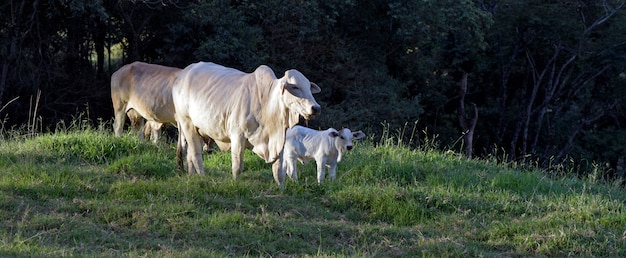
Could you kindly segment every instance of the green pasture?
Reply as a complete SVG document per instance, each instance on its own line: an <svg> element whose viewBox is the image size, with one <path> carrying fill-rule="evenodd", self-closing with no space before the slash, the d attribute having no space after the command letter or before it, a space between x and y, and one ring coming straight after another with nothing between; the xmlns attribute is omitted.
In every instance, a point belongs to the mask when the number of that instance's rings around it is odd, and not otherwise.
<svg viewBox="0 0 626 258"><path fill-rule="evenodd" d="M222 257L226 256L275 257L507 257L531 256L626 257L626 191L621 184L553 174L537 169L521 169L493 160L467 159L455 153L437 151L427 146L411 149L389 138L370 137L359 142L339 165L337 181L317 185L314 164L299 165L299 183L288 180L284 192L274 183L270 165L250 152L246 152L244 173L236 181L231 178L229 153L205 154L206 176L189 175L176 169L175 144L141 142L133 134L115 138L106 126L99 128L83 127L33 135L11 131L4 131L0 143L0 257L85 257Z"/></svg>

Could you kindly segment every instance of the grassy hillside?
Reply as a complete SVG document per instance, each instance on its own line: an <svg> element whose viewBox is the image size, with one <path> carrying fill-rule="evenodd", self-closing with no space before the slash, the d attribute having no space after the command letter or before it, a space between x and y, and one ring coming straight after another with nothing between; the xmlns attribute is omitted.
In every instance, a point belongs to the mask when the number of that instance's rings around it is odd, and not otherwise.
<svg viewBox="0 0 626 258"><path fill-rule="evenodd" d="M142 142L131 136L117 138L105 129L70 130L23 139L13 136L0 140L0 256L122 256L127 257L256 256L345 256L368 257L411 256L599 256L626 257L626 190L620 187L571 178L550 178L545 172L514 170L485 160L467 160L456 155L429 150L411 150L386 141L378 145L371 139L360 142L339 166L338 181L317 185L314 165L299 166L299 183L288 181L283 193L273 181L270 166L249 152L245 153L245 170L237 181L231 179L229 153L218 153L205 158L207 176L180 174L175 169L175 145L163 143L158 145Z"/></svg>

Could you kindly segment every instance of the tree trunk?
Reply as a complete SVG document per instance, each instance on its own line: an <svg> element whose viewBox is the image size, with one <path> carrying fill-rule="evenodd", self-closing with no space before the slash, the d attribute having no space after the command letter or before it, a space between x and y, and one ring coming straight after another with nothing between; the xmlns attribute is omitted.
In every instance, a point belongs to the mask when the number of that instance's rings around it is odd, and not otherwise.
<svg viewBox="0 0 626 258"><path fill-rule="evenodd" d="M473 146L473 139L476 123L477 125L478 113L477 107L473 102L472 104L474 113L471 117L466 114L465 107L465 98L467 91L468 73L464 72L462 77L459 83L459 98L458 117L460 125L463 131L464 145L464 153L468 158L472 158Z"/></svg>
<svg viewBox="0 0 626 258"><path fill-rule="evenodd" d="M133 4L128 10L125 10L122 4L120 4L120 9L126 25L129 30L130 35L126 35L128 42L127 51L128 59L130 60L125 60L125 62L140 61L142 55L140 51L141 38L140 37L143 31L149 22L151 15L145 16L145 17L135 13L136 8ZM132 21L139 20L137 25Z"/></svg>
<svg viewBox="0 0 626 258"><path fill-rule="evenodd" d="M98 23L94 39L95 49L97 57L97 69L96 67L97 73L97 79L103 79L104 75L104 63L105 53L104 55L105 49L106 31L107 25L102 21L98 22Z"/></svg>
<svg viewBox="0 0 626 258"><path fill-rule="evenodd" d="M12 34L9 48L9 52L6 59L2 63L2 70L0 76L0 107L4 106L2 100L3 99L3 95L8 85L9 66L10 66L12 61L17 57L18 53L17 48L18 40L20 40L20 33L24 37L30 31L19 32L18 20L23 14L26 1L22 1L21 3L14 8L12 3L11 6L11 14L10 12L12 26L6 29ZM32 15L36 14L36 8ZM33 5L35 9L37 5Z"/></svg>
<svg viewBox="0 0 626 258"><path fill-rule="evenodd" d="M4 92L7 86L7 79L9 67L9 63L12 58L15 54L14 54L16 47L16 38L13 38L11 41L10 49L8 57L6 60L3 60L2 69L0 80L0 107L4 105L2 101Z"/></svg>

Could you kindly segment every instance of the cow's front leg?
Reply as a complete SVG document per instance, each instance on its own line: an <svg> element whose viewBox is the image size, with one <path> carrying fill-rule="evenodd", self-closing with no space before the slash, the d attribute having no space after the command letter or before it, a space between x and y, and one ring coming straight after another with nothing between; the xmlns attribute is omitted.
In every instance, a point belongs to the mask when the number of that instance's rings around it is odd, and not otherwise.
<svg viewBox="0 0 626 258"><path fill-rule="evenodd" d="M240 174L244 168L244 159L243 159L245 148L245 140L242 136L231 137L231 150L232 174L234 179L237 179Z"/></svg>
<svg viewBox="0 0 626 258"><path fill-rule="evenodd" d="M153 121L149 121L145 123L144 128L144 133L145 137L149 137L152 142L156 144L159 141L161 129L166 127L163 123L161 123Z"/></svg>
<svg viewBox="0 0 626 258"><path fill-rule="evenodd" d="M272 170L274 178L276 183L280 186L281 190L284 190L285 172L285 168L283 165L284 157L282 151L272 165Z"/></svg>
<svg viewBox="0 0 626 258"><path fill-rule="evenodd" d="M133 132L137 132L139 135L140 140L144 141L144 128L146 125L145 120L136 110L132 109L127 112L127 116L128 116L131 123L131 129Z"/></svg>

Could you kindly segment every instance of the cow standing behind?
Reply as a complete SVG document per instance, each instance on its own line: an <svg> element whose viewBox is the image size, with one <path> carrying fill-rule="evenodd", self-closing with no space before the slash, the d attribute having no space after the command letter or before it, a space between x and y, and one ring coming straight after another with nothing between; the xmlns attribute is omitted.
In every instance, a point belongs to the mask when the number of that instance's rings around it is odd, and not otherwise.
<svg viewBox="0 0 626 258"><path fill-rule="evenodd" d="M320 184L324 181L325 173L324 168L328 168L328 173L332 181L336 178L337 163L341 161L344 153L345 152L352 149L353 145L352 140L362 139L365 135L362 131L351 132L350 129L344 128L338 131L332 128L322 131L315 130L300 126L295 126L287 130L286 139L283 156L283 165L285 173L297 181L297 171L296 166L297 160L305 164L314 159L317 167L317 180Z"/></svg>
<svg viewBox="0 0 626 258"><path fill-rule="evenodd" d="M140 137L143 139L144 134L149 134L155 143L158 139L159 131L164 124L176 125L174 106L172 99L172 87L177 75L183 69L139 62L133 62L122 67L114 73L111 78L111 94L114 111L114 131L116 136L121 136L126 116L130 118L132 127L136 130L140 130ZM144 118L148 121L144 129Z"/></svg>
<svg viewBox="0 0 626 258"><path fill-rule="evenodd" d="M182 164L182 146L187 140L187 167L190 174L194 170L199 174L205 174L201 149L202 138L212 138L222 150L231 149L232 167L232 174L235 179L243 169L243 156L245 148L249 148L268 163L272 163L277 160L282 160L286 129L297 124L301 115L306 119L319 114L321 110L320 106L313 97L311 93L319 93L321 89L296 70L288 70L279 80L268 66L261 65L251 74L212 63L200 62L187 66L179 75L176 83L173 88L173 98L179 130L179 139L177 153L180 168ZM285 172L278 162L273 164L272 168L275 181L284 189Z"/></svg>

